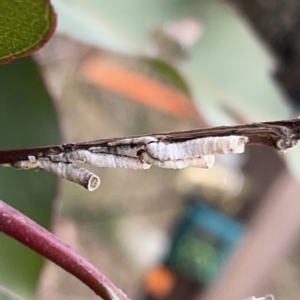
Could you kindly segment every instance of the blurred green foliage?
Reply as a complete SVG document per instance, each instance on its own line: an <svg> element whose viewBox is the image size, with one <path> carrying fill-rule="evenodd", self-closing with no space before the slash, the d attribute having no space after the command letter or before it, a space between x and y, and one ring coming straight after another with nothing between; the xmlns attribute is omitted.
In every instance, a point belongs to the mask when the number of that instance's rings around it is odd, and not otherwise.
<svg viewBox="0 0 300 300"><path fill-rule="evenodd" d="M55 109L42 80L38 69L34 61L30 58L24 58L5 65L0 66L0 91L1 95L0 108L0 125L1 149L11 149L56 144L60 141L60 134ZM49 229L54 199L56 194L57 178L51 174L44 172L37 174L33 171L21 171L11 168L0 168L0 198L44 227ZM33 297L43 264L43 258L18 242L0 233L0 284L29 299Z"/></svg>
<svg viewBox="0 0 300 300"><path fill-rule="evenodd" d="M248 121L262 121L288 118L289 110L285 97L271 77L271 72L275 63L261 43L243 20L226 4L220 1L168 0L161 1L133 0L129 1L115 0L111 1L99 0L89 0L85 1L75 0L54 0L53 3L59 15L58 31L66 33L83 41L111 50L134 55L145 55L156 45L150 35L153 30L168 24L191 19L199 21L199 26L203 27L203 33L193 47L189 49L185 58L175 64L186 82L199 109L207 119L208 123L221 125L232 124L233 120L224 108L225 105Z"/></svg>

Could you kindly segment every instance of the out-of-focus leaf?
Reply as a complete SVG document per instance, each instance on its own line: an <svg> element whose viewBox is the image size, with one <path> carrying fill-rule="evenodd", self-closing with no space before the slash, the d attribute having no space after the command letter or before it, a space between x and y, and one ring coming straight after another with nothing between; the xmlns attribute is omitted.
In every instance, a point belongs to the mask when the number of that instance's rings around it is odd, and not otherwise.
<svg viewBox="0 0 300 300"><path fill-rule="evenodd" d="M150 36L150 30L161 26L165 23L191 18L198 18L203 25L204 30L201 38L191 50L186 59L180 64L179 69L187 80L190 90L201 112L210 116L207 120L212 124L227 124L229 119L226 112L222 111L223 103L232 108L246 120L252 121L288 118L288 107L285 97L271 77L271 70L274 64L270 54L263 47L253 33L234 11L225 3L218 1L167 0L163 1L131 0L127 1L117 0L108 1L102 0L55 0L54 4L60 16L59 31L66 33L85 41L120 52L144 54L153 46Z"/></svg>
<svg viewBox="0 0 300 300"><path fill-rule="evenodd" d="M1 149L8 149L39 146L50 144L57 144L59 140L59 129L54 106L46 90L35 63L29 58L24 58L7 65L0 66L0 134L1 140L0 145ZM4 201L28 216L44 227L49 228L53 203L56 193L57 178L47 172L21 171L11 168L4 168L0 167L0 199ZM32 299L43 263L42 257L1 233L0 238L0 284L27 298Z"/></svg>
<svg viewBox="0 0 300 300"><path fill-rule="evenodd" d="M300 169L299 164L300 156L300 152L299 145L288 150L286 154L284 156L286 160L288 166L294 176L299 180L300 180Z"/></svg>
<svg viewBox="0 0 300 300"><path fill-rule="evenodd" d="M48 0L0 0L0 63L6 63L16 58L28 55L42 47L47 42L54 32L56 24L56 17Z"/></svg>
<svg viewBox="0 0 300 300"><path fill-rule="evenodd" d="M2 286L0 286L0 300L23 300L23 298L18 295L14 292Z"/></svg>
<svg viewBox="0 0 300 300"><path fill-rule="evenodd" d="M191 97L191 93L190 93L188 84L179 72L171 65L159 59L151 58L144 57L140 60L147 64L151 71L158 73L159 75L171 85L185 93L187 96Z"/></svg>
<svg viewBox="0 0 300 300"><path fill-rule="evenodd" d="M182 63L182 69L190 85L192 92L196 99L200 109L203 111L206 107L217 106L224 104L231 107L249 121L256 121L281 119L288 118L289 111L285 96L271 77L272 62L264 49L255 36L237 15L226 4L215 1L200 1L202 4L195 8L195 13L198 13L205 27L204 32L200 41L190 53L190 58ZM222 121L214 119L212 115L211 121L215 124L227 124Z"/></svg>
<svg viewBox="0 0 300 300"><path fill-rule="evenodd" d="M142 0L132 0L128 1L116 0L109 1L103 0L87 0L83 1L79 0L54 0L52 2L59 16L60 16L57 31L69 35L87 43L120 52L133 54L144 53L147 46L147 31L151 28L147 28L147 25L151 26L156 23L164 21L168 14L164 15L166 12L163 7L167 8L171 0L163 1L156 0L152 1Z"/></svg>

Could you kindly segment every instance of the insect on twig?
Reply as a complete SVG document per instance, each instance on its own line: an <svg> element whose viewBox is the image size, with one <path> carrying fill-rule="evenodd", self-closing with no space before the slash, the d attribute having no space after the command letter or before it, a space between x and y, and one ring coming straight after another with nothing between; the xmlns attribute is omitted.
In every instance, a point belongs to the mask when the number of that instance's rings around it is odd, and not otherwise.
<svg viewBox="0 0 300 300"><path fill-rule="evenodd" d="M82 162L98 167L104 167L123 168L139 170L149 169L152 165L164 168L179 169L188 167L211 168L214 163L214 154L243 153L246 145L263 145L270 146L281 152L285 152L289 148L295 146L300 136L300 119L295 120L268 122L234 126L226 126L198 129L186 131L154 134L107 139L81 143L23 149L0 151L0 165L14 167L20 169L40 168L49 171L62 178L78 183L91 191L95 190L100 184L100 178L87 170L76 166L74 162Z"/></svg>

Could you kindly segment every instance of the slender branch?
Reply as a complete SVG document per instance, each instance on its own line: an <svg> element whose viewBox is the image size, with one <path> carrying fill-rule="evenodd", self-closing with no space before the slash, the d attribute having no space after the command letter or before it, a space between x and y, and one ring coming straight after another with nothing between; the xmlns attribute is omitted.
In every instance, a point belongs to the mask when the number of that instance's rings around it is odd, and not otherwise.
<svg viewBox="0 0 300 300"><path fill-rule="evenodd" d="M128 300L128 297L102 274L90 263L83 258L75 251L52 234L30 219L13 208L1 201L0 202L0 231L17 240L43 256L47 258L62 268L76 277L93 290L96 294L100 296L105 300L119 299L124 300Z"/></svg>
<svg viewBox="0 0 300 300"><path fill-rule="evenodd" d="M197 138L237 135L240 136L245 136L249 138L248 145L264 145L273 147L277 150L285 150L295 145L300 137L300 119L295 119L291 120L269 122L256 123L234 126L226 126L203 128L186 131L169 132L143 135L104 139L94 141L71 144L58 145L32 148L8 150L0 150L0 164L11 164L23 160L27 160L28 156L45 157L49 157L49 155L57 155L67 151L76 150L85 150L91 147L105 147L111 142L115 142L120 140L127 139L150 136L155 137L162 138L167 142L181 142Z"/></svg>
<svg viewBox="0 0 300 300"><path fill-rule="evenodd" d="M162 133L106 139L88 142L25 149L7 150L0 151L0 165L26 169L38 167L53 173L60 177L77 183L92 191L100 185L100 178L87 170L75 166L73 162L84 162L99 167L127 168L144 170L149 168L153 165L164 168L180 169L188 167L211 168L214 162L214 154L243 153L246 145L263 145L270 146L279 151L283 152L296 145L300 137L300 119L268 122L234 126L227 126L208 128L204 128L187 131Z"/></svg>

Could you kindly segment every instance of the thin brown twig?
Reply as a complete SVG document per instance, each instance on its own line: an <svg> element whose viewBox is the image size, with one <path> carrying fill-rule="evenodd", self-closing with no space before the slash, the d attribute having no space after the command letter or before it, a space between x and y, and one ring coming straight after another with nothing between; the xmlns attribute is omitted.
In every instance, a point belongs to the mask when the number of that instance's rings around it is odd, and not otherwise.
<svg viewBox="0 0 300 300"><path fill-rule="evenodd" d="M91 147L108 146L108 143L131 138L150 136L160 138L167 142L181 142L204 137L214 137L234 135L241 135L249 138L248 145L264 145L273 147L277 150L284 151L295 145L300 138L300 119L294 119L292 120L278 121L270 122L256 123L234 126L224 126L207 128L203 128L186 131L168 132L164 133L148 134L143 135L104 139L94 141L71 144L57 145L23 149L5 150L0 150L0 164L2 165L9 164L28 159L28 156L34 156L42 158L67 152L73 150L89 149Z"/></svg>

